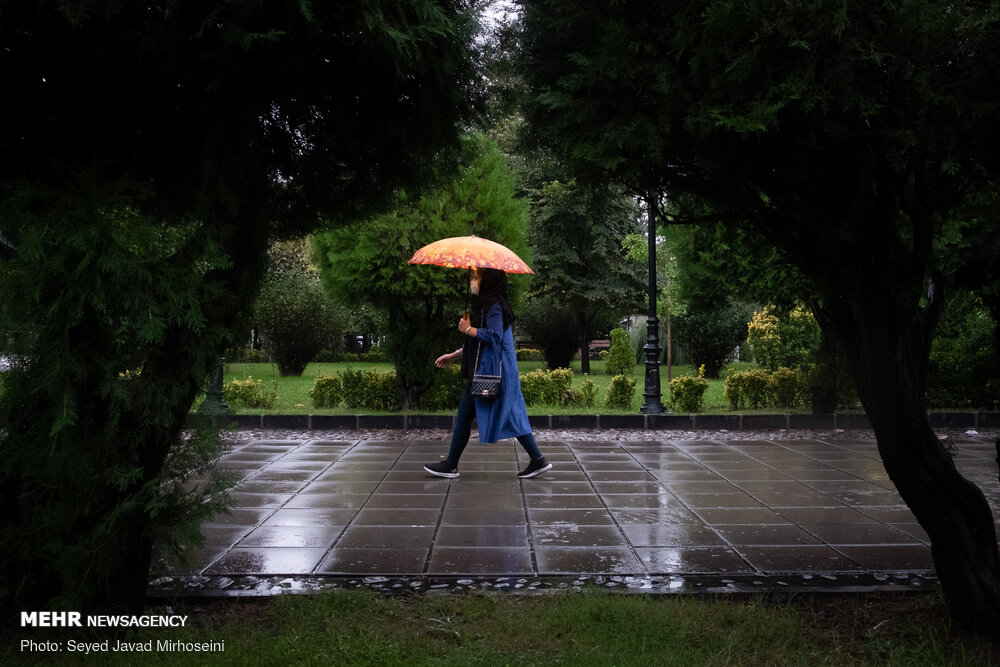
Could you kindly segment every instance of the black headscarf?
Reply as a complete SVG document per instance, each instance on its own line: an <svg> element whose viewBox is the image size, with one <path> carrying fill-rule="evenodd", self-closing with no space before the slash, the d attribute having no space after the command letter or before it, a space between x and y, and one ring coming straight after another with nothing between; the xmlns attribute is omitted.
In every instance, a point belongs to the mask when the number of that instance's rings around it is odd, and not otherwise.
<svg viewBox="0 0 1000 667"><path fill-rule="evenodd" d="M470 318L474 327L483 326L482 319L494 303L499 304L503 318L503 325L506 330L516 319L509 301L507 275L504 271L490 268L483 268L479 270L481 276L479 294L472 296Z"/></svg>

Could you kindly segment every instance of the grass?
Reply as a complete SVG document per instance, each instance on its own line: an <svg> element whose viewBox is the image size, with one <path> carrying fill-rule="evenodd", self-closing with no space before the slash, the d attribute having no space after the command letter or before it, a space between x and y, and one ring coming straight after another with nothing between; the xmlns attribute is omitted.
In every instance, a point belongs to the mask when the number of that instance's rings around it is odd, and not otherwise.
<svg viewBox="0 0 1000 667"><path fill-rule="evenodd" d="M269 409L238 408L241 414L355 414L359 412L342 408L314 408L308 394L318 375L341 373L349 367L383 372L393 370L392 363L366 363L310 363L300 377L281 377L275 364L260 363L256 364L232 363L226 365L224 382L252 377L263 381L265 389L270 389L276 382L277 398L273 407ZM612 378L604 373L604 361L591 361L591 375L582 376L579 361L574 361L572 367L574 374L573 387L578 388L587 376L599 387L595 406L588 408L582 407L530 406L527 413L536 415L559 414L635 414L643 402L643 366L637 365L633 377L637 384L631 410L609 410L602 405ZM710 380L705 396L703 412L708 413L730 412L730 406L723 393L723 379ZM518 362L520 374L545 368L544 362ZM698 372L691 366L672 366L672 376L694 375ZM661 368L661 389L664 402L669 399L666 368ZM729 365L723 374L752 367L751 363L737 362ZM438 414L451 414L452 411L443 411Z"/></svg>
<svg viewBox="0 0 1000 667"><path fill-rule="evenodd" d="M995 649L948 629L942 598L928 594L800 596L779 603L756 597L652 596L610 593L595 587L579 592L529 596L489 593L387 597L361 589L250 600L188 600L173 603L174 612L191 616L185 629L146 629L129 641L225 642L225 652L128 654L111 652L94 655L20 653L16 636L0 652L4 664L26 664L34 660L47 664L372 665L723 665L990 665L1000 656ZM41 641L40 629L31 638Z"/></svg>

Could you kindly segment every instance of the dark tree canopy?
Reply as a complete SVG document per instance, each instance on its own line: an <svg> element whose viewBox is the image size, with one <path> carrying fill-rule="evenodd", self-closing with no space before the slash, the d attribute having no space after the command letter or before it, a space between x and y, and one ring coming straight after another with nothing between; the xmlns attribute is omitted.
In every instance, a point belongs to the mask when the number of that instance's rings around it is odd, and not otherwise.
<svg viewBox="0 0 1000 667"><path fill-rule="evenodd" d="M262 218L311 225L315 209L333 217L388 197L383 183L408 182L427 171L442 146L455 145L455 124L467 116L473 73L467 46L473 24L461 1L430 0L317 3L306 0L214 2L166 0L151 3L22 1L0 2L0 65L6 92L0 134L2 179L73 179L77 170L99 168L103 179L129 179L153 190L147 207L188 216L196 203L208 217L217 206L235 207L251 195L267 205Z"/></svg>
<svg viewBox="0 0 1000 667"><path fill-rule="evenodd" d="M532 97L526 114L535 139L571 159L581 177L606 178L609 174L637 189L701 197L725 221L754 228L783 250L813 285L819 321L845 344L860 398L873 425L887 471L928 535L945 592L956 618L997 638L1000 626L1000 560L990 509L978 488L962 478L929 425L924 399L930 343L951 283L973 261L995 268L1000 260L1000 228L995 217L957 228L951 224L961 205L984 193L997 175L1000 134L995 118L1000 106L1000 3L967 1L943 4L920 0L889 3L754 1L581 2L570 8L556 0L522 0L526 72Z"/></svg>
<svg viewBox="0 0 1000 667"><path fill-rule="evenodd" d="M151 548L167 513L157 499L190 408L210 367L244 325L263 273L269 240L313 229L320 213L334 223L386 205L397 187L414 187L443 170L458 146L458 128L473 119L472 4L459 0L372 0L338 3L303 0L156 0L136 3L117 0L0 0L0 71L5 89L0 121L0 235L16 249L0 259L0 321L24 359L8 374L0 403L0 510L0 601L14 609L43 609L54 603L83 611L142 608Z"/></svg>

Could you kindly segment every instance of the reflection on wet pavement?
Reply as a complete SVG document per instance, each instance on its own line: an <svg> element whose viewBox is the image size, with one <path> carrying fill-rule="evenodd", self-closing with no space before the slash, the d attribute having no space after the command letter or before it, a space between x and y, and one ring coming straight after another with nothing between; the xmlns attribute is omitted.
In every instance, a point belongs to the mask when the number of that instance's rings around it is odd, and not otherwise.
<svg viewBox="0 0 1000 667"><path fill-rule="evenodd" d="M239 445L218 464L242 478L231 492L233 510L203 524L204 543L187 569L169 569L155 574L223 582L223 589L242 577L258 588L275 587L274 578L355 577L384 583L395 577L443 578L461 582L470 577L522 577L615 577L620 584L645 589L651 580L675 589L677 576L745 577L798 576L801 582L845 579L934 578L928 539L887 478L873 442L863 440L733 441L673 441L669 439L614 443L565 440L539 443L555 468L537 479L517 480L515 474L527 461L515 441L467 449L460 466L461 477L451 480L430 478L421 467L444 456L447 443L414 439L345 441L291 440L253 440ZM994 445L975 440L957 443L956 464L968 479L980 486L1000 517ZM737 580L718 579L725 588Z"/></svg>

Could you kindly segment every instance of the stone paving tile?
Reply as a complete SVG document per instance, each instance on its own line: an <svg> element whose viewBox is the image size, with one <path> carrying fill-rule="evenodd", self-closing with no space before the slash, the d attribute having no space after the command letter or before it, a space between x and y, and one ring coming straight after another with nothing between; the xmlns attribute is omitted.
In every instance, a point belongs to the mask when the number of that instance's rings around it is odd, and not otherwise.
<svg viewBox="0 0 1000 667"><path fill-rule="evenodd" d="M601 547L535 547L539 575L584 574L621 574L646 572L637 557L630 548L619 546L605 546Z"/></svg>
<svg viewBox="0 0 1000 667"><path fill-rule="evenodd" d="M508 546L502 547L488 547L466 548L447 546L434 548L427 570L427 574L468 575L483 575L487 574L506 575L533 575L534 571L530 550L526 547L518 548Z"/></svg>
<svg viewBox="0 0 1000 667"><path fill-rule="evenodd" d="M513 474L527 463L523 450L512 441L483 447L471 442L460 465L461 478L450 480L429 477L421 465L444 458L449 434L441 430L431 440L384 433L383 440L317 437L313 434L269 438L266 433L235 448L219 465L244 479L231 492L233 509L204 523L205 545L195 551L192 572L210 576L280 575L325 576L665 576L695 574L744 576L796 573L806 575L932 571L933 567L926 535L891 485L870 439L787 437L681 437L666 432L662 438L604 439L596 432L564 438L537 437L555 469L535 479L517 480ZM1000 502L992 443L959 443L956 463L995 505Z"/></svg>
<svg viewBox="0 0 1000 667"><path fill-rule="evenodd" d="M750 573L755 571L752 566L731 548L717 546L689 547L649 547L636 549L637 556L649 574L675 574L708 573L730 574L737 573Z"/></svg>

